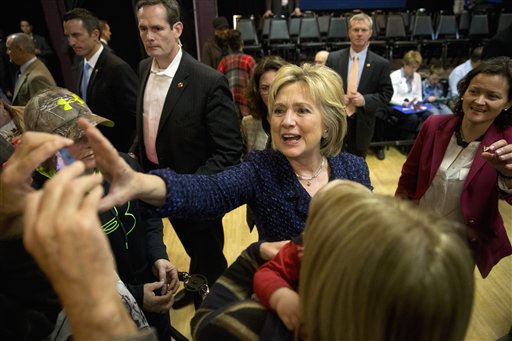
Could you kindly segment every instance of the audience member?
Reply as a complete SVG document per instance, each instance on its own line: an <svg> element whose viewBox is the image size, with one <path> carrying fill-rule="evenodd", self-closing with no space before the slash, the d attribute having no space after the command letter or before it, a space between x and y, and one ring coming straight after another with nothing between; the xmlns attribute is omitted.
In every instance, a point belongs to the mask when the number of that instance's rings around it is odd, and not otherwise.
<svg viewBox="0 0 512 341"><path fill-rule="evenodd" d="M124 61L114 54L108 52L100 42L100 34L101 30L99 20L94 14L84 8L74 8L66 13L63 18L64 33L75 54L80 57L80 62L73 67L73 86L71 90L81 96L93 112L98 112L115 123L113 128L101 128L102 132L120 152L127 152L133 141L135 133L135 115L138 81L137 76L131 67Z"/></svg>
<svg viewBox="0 0 512 341"><path fill-rule="evenodd" d="M169 262L166 248L163 242L163 226L161 218L149 218L142 215L139 202L134 200L114 207L100 214L101 227L109 239L116 263L117 273L144 312L149 324L156 327L161 340L169 340L171 336L169 312L173 301L173 294L179 286L176 268ZM37 131L61 135L74 141L74 145L68 148L72 157L84 163L88 174L96 173L94 155L89 145L87 139L77 125L77 117L83 117L95 124L112 126L112 122L102 117L93 114L84 102L76 95L62 88L55 88L41 92L31 99L25 108L26 130ZM62 159L57 158L40 166L33 175L33 187L40 188L62 168ZM122 152L121 156L134 170L141 170L135 160ZM106 192L109 184L103 183Z"/></svg>
<svg viewBox="0 0 512 341"><path fill-rule="evenodd" d="M393 88L393 95L390 101L391 104L396 105L409 106L417 102L422 102L423 98L422 91L421 77L417 71L422 62L422 56L418 51L412 50L405 54L402 60L403 65L400 69L393 71L390 75Z"/></svg>
<svg viewBox="0 0 512 341"><path fill-rule="evenodd" d="M43 63L47 64L49 59L53 56L53 51L45 37L38 35L33 34L33 27L31 23L28 19L24 18L20 20L20 30L24 33L28 35L33 41L35 46L35 54Z"/></svg>
<svg viewBox="0 0 512 341"><path fill-rule="evenodd" d="M393 89L390 78L389 61L369 50L369 41L372 35L373 20L362 12L351 17L349 21L349 28L350 48L330 52L326 64L338 73L344 81L344 88L346 92L343 102L347 105L348 121L348 132L344 144L344 149L350 153L365 157L367 153L374 131L377 111L387 106L393 93Z"/></svg>
<svg viewBox="0 0 512 341"><path fill-rule="evenodd" d="M254 292L258 301L268 309L274 310L289 331L299 330L300 326L300 310L298 290L300 266L304 250L303 243L303 234L298 237L294 238L289 242L282 246L276 256L258 268L254 275L253 284Z"/></svg>
<svg viewBox="0 0 512 341"><path fill-rule="evenodd" d="M132 149L140 160L145 171L157 168L170 168L173 172L189 174L213 174L235 164L239 163L243 148L240 133L240 124L226 78L217 71L198 62L189 54L182 49L179 39L183 31L183 24L180 20L180 8L176 0L140 0L136 7L139 33L149 58L142 60L139 65L139 74L141 81L137 106L137 141ZM189 273L205 275L210 285L220 276L228 265L223 253L224 235L221 214L210 215L207 219L201 219L200 215L173 215L169 217L172 225L191 260ZM174 306L175 310L193 302L193 295L182 289L176 296ZM158 34L153 33L157 26Z"/></svg>
<svg viewBox="0 0 512 341"><path fill-rule="evenodd" d="M11 62L19 67L19 74L16 80L13 95L11 101L13 105L19 106L23 106L38 92L43 89L55 87L56 83L50 72L43 62L36 57L34 41L25 33L16 33L9 36L6 41L7 53Z"/></svg>
<svg viewBox="0 0 512 341"><path fill-rule="evenodd" d="M31 174L36 167L53 155L60 148L69 145L73 141L62 138L57 139L50 135L29 132L20 137L23 142L17 144L17 149L5 165L0 178L0 271L4 273L0 296L2 317L0 327L2 337L9 339L26 340L42 339L57 340L67 340L71 333L66 315L61 309L60 303L50 283L29 254L23 244L22 236L27 236L27 230L23 231L22 222L22 212L28 205L27 196L34 191L31 185ZM88 327L94 327L88 323L90 317L83 315L84 311L95 313L99 303L105 303L106 313L117 303L96 302L91 292L86 289L87 285L74 283L75 291L71 283L64 289L75 297L77 292L83 293L72 299L69 295L64 305L74 322L80 324L80 314ZM132 296L120 281L116 279L113 288L117 288L118 295L111 298L130 305L129 313L143 323L145 319ZM76 266L80 266L80 270L84 270L87 276L70 277L77 279L87 278L87 283L94 283L90 279L91 273L89 267L78 264L83 258L75 259L71 257L65 260L71 268L61 267L56 275L63 281L69 280L70 271ZM43 237L41 231L45 230L45 245L50 246L55 239L47 234L49 227L43 223L36 236ZM86 330L77 327L77 330L73 330L75 339L82 339L81 335ZM77 226L69 218L60 222L70 222L69 228L76 230ZM96 259L110 264L111 255L105 258ZM116 320L127 313L121 309L119 317L113 316ZM52 283L58 294L62 294L56 284ZM92 219L96 216L97 210L92 210ZM87 303L91 304L87 310L83 308ZM65 211L63 207L58 207L59 212ZM95 331L87 331L91 337ZM57 200L48 200L54 205ZM72 212L73 218L77 217L76 212ZM75 242L68 245L76 247ZM72 307L69 304L80 304ZM94 230L101 231L96 226ZM95 252L93 257L99 257ZM42 251L41 245L37 250ZM65 233L69 236L77 235ZM102 290L99 286L96 290ZM129 324L134 325L132 320Z"/></svg>
<svg viewBox="0 0 512 341"><path fill-rule="evenodd" d="M285 65L279 69L270 90L269 99L269 111L273 148L250 153L240 165L232 166L220 173L207 175L189 174L178 174L170 169L159 169L146 174L135 172L129 168L100 134L84 120L80 121L95 152L97 164L102 172L111 183L109 194L103 199L102 208L136 197L156 207L156 213L161 216L206 218L220 215L246 203L253 209L260 240L275 241L286 240L302 233L311 197L327 182L334 179L350 179L371 188L367 165L363 159L347 153L340 153L341 145L346 129L345 107L342 101L343 95L341 78L333 71L325 66L312 67L306 64L302 68L295 65Z"/></svg>
<svg viewBox="0 0 512 341"><path fill-rule="evenodd" d="M111 40L111 33L110 26L106 20L102 19L99 20L100 24L101 32L100 39L101 43L105 46L105 45L109 45L109 41Z"/></svg>
<svg viewBox="0 0 512 341"><path fill-rule="evenodd" d="M100 41L104 47L105 48L111 53L115 53L115 52L109 44L111 37L112 33L111 32L110 26L106 20L102 19L99 20L100 24L101 33L100 37Z"/></svg>
<svg viewBox="0 0 512 341"><path fill-rule="evenodd" d="M458 84L458 92L462 95L457 102L455 115L433 115L425 122L403 167L396 194L414 201L423 209L431 209L441 215L466 225L467 229L467 237L477 266L483 277L487 276L493 267L501 258L512 254L512 247L506 233L501 215L498 210L498 199L502 198L512 205L512 122L509 110L512 105L512 61L507 57L488 59L469 72Z"/></svg>
<svg viewBox="0 0 512 341"><path fill-rule="evenodd" d="M3 277L0 297L2 309L2 336L12 339L23 340L46 339L50 330L43 333L38 323L44 322L42 316L51 310L41 310L55 296L49 282L35 264L34 259L49 278L64 307L72 327L74 340L108 339L113 340L155 340L151 330L137 332L135 324L122 304L116 287L117 277L108 244L97 219L98 203L103 191L100 175L80 176L84 169L83 164L78 162L60 172L43 191L36 192L30 185L31 174L35 168L57 152L60 148L71 145L72 141L59 136L41 133L29 132L22 136L23 143L19 144L0 177L0 233L2 242L13 244L8 248L0 247L3 263L10 271ZM21 275L11 297L5 289L16 273L13 269L17 269ZM6 304L5 297L15 299L14 306ZM48 287L53 296L43 296ZM24 230L21 219L26 208L24 219L25 225ZM6 261L5 256L11 254L12 259ZM21 238L23 233L25 248ZM35 257L30 257L26 249ZM4 334L10 330L15 333ZM43 297L43 301L34 298Z"/></svg>
<svg viewBox="0 0 512 341"><path fill-rule="evenodd" d="M445 89L440 81L442 74L443 70L441 66L431 65L428 75L422 82L422 86L423 94L424 101L429 103L433 106L428 110L434 114L453 114L452 110L450 109L446 103L447 99L446 98Z"/></svg>
<svg viewBox="0 0 512 341"><path fill-rule="evenodd" d="M212 68L217 69L218 66L221 59L229 53L229 47L226 41L226 33L229 28L228 20L222 16L213 20L214 36L205 42L202 51L201 58L201 62L212 67Z"/></svg>
<svg viewBox="0 0 512 341"><path fill-rule="evenodd" d="M256 66L251 82L247 88L247 93L248 103L251 115L243 118L241 124L241 130L244 147L244 156L254 150L261 150L271 147L271 141L269 137L270 133L270 125L268 120L269 116L268 106L269 90L277 72L281 66L289 63L279 56L266 56L259 60Z"/></svg>
<svg viewBox="0 0 512 341"><path fill-rule="evenodd" d="M300 304L296 313L300 326L294 330L295 338L313 340L463 340L470 319L474 296L473 264L469 250L463 238L463 229L456 223L439 217L402 200L372 193L358 183L337 180L325 185L312 200L304 234L303 256L300 261L299 296ZM252 292L252 274L267 259L265 243L255 243L245 250L214 286L191 322L192 333L194 340L235 339L248 339L253 335L275 340L288 340L294 337L277 318L260 304L250 299ZM288 254L291 258L282 261L295 263L299 260L302 248ZM283 274L279 271L274 275L278 277Z"/></svg>
<svg viewBox="0 0 512 341"><path fill-rule="evenodd" d="M228 55L222 58L219 63L217 70L221 73L225 75L228 80L229 85L237 111L239 115L240 119L249 115L249 109L247 99L245 95L246 88L253 74L256 63L253 57L242 52L243 43L240 31L236 30L227 30L226 37L230 51Z"/></svg>
<svg viewBox="0 0 512 341"><path fill-rule="evenodd" d="M400 107L397 109L390 110L390 114L396 122L397 131L395 133L398 139L403 140L414 140L422 122L433 113L422 106L423 102L422 86L421 77L417 71L422 62L422 56L418 51L410 50L404 56L402 60L403 66L390 74L393 88L393 95L389 104ZM399 146L398 150L407 155L410 149L409 145ZM402 112L403 107L408 110L413 108L414 112Z"/></svg>
<svg viewBox="0 0 512 341"><path fill-rule="evenodd" d="M301 16L302 14L300 8L300 0L265 0L265 10L264 17L277 16L282 16L280 15L289 16Z"/></svg>
<svg viewBox="0 0 512 341"><path fill-rule="evenodd" d="M325 50L321 50L316 53L314 59L314 63L317 65L325 65L328 57L329 56L329 52Z"/></svg>
<svg viewBox="0 0 512 341"><path fill-rule="evenodd" d="M471 53L470 59L467 60L463 63L455 67L452 71L449 76L449 83L450 95L455 101L459 95L458 90L458 82L470 71L479 65L481 63L483 47L479 46L474 49Z"/></svg>

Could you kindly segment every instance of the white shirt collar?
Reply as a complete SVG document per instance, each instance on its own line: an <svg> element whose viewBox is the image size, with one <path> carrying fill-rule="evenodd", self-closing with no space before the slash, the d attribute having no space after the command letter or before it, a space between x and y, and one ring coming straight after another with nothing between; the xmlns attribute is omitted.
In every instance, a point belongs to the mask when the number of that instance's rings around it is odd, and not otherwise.
<svg viewBox="0 0 512 341"><path fill-rule="evenodd" d="M90 67L90 69L94 69L95 66L104 48L102 44L100 42L100 46L99 48L93 56L88 60L84 58L84 62L88 63Z"/></svg>
<svg viewBox="0 0 512 341"><path fill-rule="evenodd" d="M160 69L157 64L155 59L153 58L152 64L151 67L151 72L157 75L164 75L173 78L175 75L181 61L182 57L182 50L180 47L178 52L169 66L165 69Z"/></svg>
<svg viewBox="0 0 512 341"><path fill-rule="evenodd" d="M21 67L20 65L20 74L22 74L27 70L29 66L37 60L37 57L33 57L33 58L24 63Z"/></svg>

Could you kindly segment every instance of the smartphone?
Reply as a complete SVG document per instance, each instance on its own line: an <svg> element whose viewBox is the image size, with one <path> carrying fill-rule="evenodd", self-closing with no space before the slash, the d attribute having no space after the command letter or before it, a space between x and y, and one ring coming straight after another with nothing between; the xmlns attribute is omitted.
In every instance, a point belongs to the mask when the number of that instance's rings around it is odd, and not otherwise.
<svg viewBox="0 0 512 341"><path fill-rule="evenodd" d="M61 148L56 154L56 170L59 171L66 166L72 164L75 160L70 153L67 148Z"/></svg>

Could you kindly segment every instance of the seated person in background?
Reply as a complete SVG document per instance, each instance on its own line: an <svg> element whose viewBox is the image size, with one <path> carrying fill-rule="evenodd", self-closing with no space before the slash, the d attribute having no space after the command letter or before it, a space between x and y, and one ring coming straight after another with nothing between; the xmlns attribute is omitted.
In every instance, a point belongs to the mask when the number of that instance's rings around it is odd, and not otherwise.
<svg viewBox="0 0 512 341"><path fill-rule="evenodd" d="M442 67L438 66L432 65L430 69L427 77L422 81L423 97L425 98L425 102L432 104L432 108L428 110L434 114L453 114L452 110L444 103L446 102L445 97L444 88L440 81L442 74Z"/></svg>
<svg viewBox="0 0 512 341"><path fill-rule="evenodd" d="M390 76L393 88L393 95L389 104L405 107L419 108L419 103L422 103L423 99L421 78L417 70L422 62L422 56L418 51L410 50L403 56L403 67L391 73ZM396 110L392 110L392 113L396 118L398 130L397 134L399 139L404 140L412 140L415 138L420 125L431 113L427 111L421 111L405 114ZM408 153L408 145L399 150L404 153Z"/></svg>
<svg viewBox="0 0 512 341"><path fill-rule="evenodd" d="M318 51L315 55L314 62L316 65L325 65L328 57L329 56L329 52L325 50L320 50L322 51Z"/></svg>
<svg viewBox="0 0 512 341"><path fill-rule="evenodd" d="M101 183L101 176L79 177L84 168L81 162L76 163L75 173L57 175L44 198L31 187L31 175L37 167L50 158L61 148L70 146L73 141L56 135L28 132L22 135L14 153L3 166L0 176L0 265L2 276L0 295L1 311L0 334L4 340L67 340L70 332L68 321L70 321L74 340L109 339L137 334L134 321L142 322L143 316L129 291L120 300L121 289L106 239L98 225L93 224L97 219L98 204L94 205L93 200L98 201L103 191L100 186L97 191L92 191L92 186L79 186L85 182L75 181L67 186L67 195L63 194L62 186L56 186L58 181L83 180L92 185ZM59 313L60 321L56 320L57 314L61 308L61 302L68 318L61 319L65 314ZM123 307L122 300L125 304L131 299L133 303L129 312ZM88 231L101 238L92 239ZM39 197L38 204L34 204L34 195ZM77 205L83 208L84 212L74 209ZM141 334L150 336L152 331ZM57 325L52 333L52 329L57 321Z"/></svg>
<svg viewBox="0 0 512 341"><path fill-rule="evenodd" d="M160 218L150 218L142 215L137 199L112 208L100 214L102 229L108 237L115 259L119 276L144 312L150 325L155 326L162 340L169 340L170 336L169 310L173 302L173 294L179 286L176 267L169 262L166 248L163 242L163 225ZM91 123L111 126L113 122L92 113L85 103L76 95L63 88L55 88L42 91L30 100L25 109L26 130L52 133L71 139L75 142L69 149L72 158L83 161L89 174L96 172L94 153L88 143L87 138L77 124L78 117L86 118ZM37 169L33 176L33 188L40 188L63 167L62 160L58 158L54 161L50 160ZM136 170L140 169L135 160L122 152L120 156ZM108 191L108 184L104 183L105 191Z"/></svg>
<svg viewBox="0 0 512 341"><path fill-rule="evenodd" d="M481 61L482 57L483 47L480 46L475 48L471 53L470 59L467 60L463 63L455 67L452 71L449 76L449 87L450 95L454 101L459 96L458 87L458 82L470 71L479 65Z"/></svg>
<svg viewBox="0 0 512 341"><path fill-rule="evenodd" d="M332 181L321 189L312 200L304 235L304 253L301 260L299 286L300 307L297 312L300 327L294 328L294 335L306 340L444 340L463 341L469 323L474 295L473 263L464 236L464 229L459 225L402 200L372 193L361 185L348 181ZM269 338L276 340L292 339L293 335L272 313L250 298L252 293L252 273L270 256L268 243L255 243L242 253L213 287L191 322L193 339L198 340ZM296 264L297 254L292 251L288 253Z"/></svg>
<svg viewBox="0 0 512 341"><path fill-rule="evenodd" d="M230 29L226 31L225 37L231 53L221 59L217 68L219 72L225 75L229 83L229 85L237 111L240 117L240 119L250 114L246 96L245 97L246 88L251 78L255 68L256 63L253 57L242 52L243 42L240 31Z"/></svg>
<svg viewBox="0 0 512 341"><path fill-rule="evenodd" d="M405 54L402 60L403 64L402 68L396 70L390 74L393 88L393 95L390 101L391 104L396 105L409 106L415 103L423 100L422 93L421 77L417 71L422 62L422 55L417 51L411 50Z"/></svg>

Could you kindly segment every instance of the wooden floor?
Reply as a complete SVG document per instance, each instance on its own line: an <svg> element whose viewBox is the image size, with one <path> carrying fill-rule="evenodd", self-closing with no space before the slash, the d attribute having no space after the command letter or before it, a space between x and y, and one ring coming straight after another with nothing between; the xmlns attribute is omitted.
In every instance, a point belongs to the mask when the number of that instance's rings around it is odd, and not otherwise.
<svg viewBox="0 0 512 341"><path fill-rule="evenodd" d="M476 288L476 294L472 318L466 340L495 340L507 333L512 324L512 257L508 257L500 262L486 279L482 279L479 273L475 270ZM369 166L371 179L375 192L390 195L394 193L405 157L392 147L386 151L386 159L381 161L371 154L367 156L367 162ZM256 230L250 233L245 221L245 205L227 214L224 218L225 240L224 253L229 263L233 262L243 249L258 238ZM189 259L167 219L164 219L164 241L167 246L171 262L177 265L180 270L188 271ZM171 310L172 325L190 339L190 333L189 322L194 313L193 305L178 310ZM512 236L512 208L504 202L500 202L500 209L507 227L508 236Z"/></svg>

